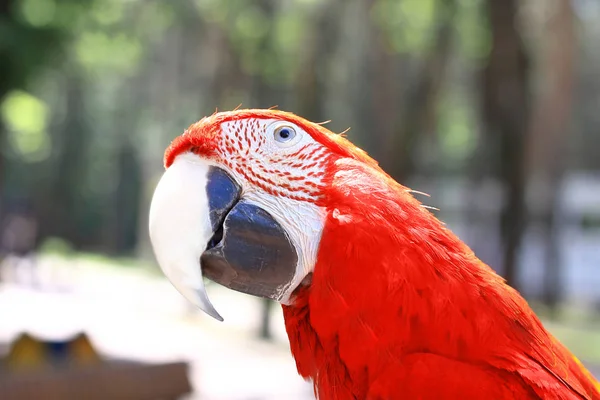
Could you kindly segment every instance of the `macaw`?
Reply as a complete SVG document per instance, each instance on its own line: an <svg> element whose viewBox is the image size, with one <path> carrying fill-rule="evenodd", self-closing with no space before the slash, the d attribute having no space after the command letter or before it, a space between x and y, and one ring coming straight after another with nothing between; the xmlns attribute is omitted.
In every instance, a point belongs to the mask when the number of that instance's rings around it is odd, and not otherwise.
<svg viewBox="0 0 600 400"><path fill-rule="evenodd" d="M408 399L577 399L600 400L600 385L573 355L547 331L524 299L413 197L411 190L393 180L364 152L344 137L294 114L276 110L250 109L216 113L200 120L171 142L164 155L165 171L156 188L150 208L149 229L155 256L164 274L184 297L218 320L223 320L207 296L202 277L237 291L281 302L286 328L299 375L313 382L316 396L322 400L368 399L373 400Z"/></svg>

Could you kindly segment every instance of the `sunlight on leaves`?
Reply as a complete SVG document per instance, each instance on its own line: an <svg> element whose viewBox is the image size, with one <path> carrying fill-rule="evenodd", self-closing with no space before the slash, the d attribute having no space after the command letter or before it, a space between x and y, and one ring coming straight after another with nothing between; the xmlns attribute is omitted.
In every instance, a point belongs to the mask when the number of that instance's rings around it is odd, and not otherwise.
<svg viewBox="0 0 600 400"><path fill-rule="evenodd" d="M313 6L324 2L324 0L296 0L295 3L302 5L304 5Z"/></svg>
<svg viewBox="0 0 600 400"><path fill-rule="evenodd" d="M165 31L172 26L176 18L172 5L172 4L161 2L149 3L141 9L137 18L137 33L140 37L156 39L159 39L163 37Z"/></svg>
<svg viewBox="0 0 600 400"><path fill-rule="evenodd" d="M20 91L15 91L8 95L0 107L2 117L9 131L9 141L13 150L27 162L33 162L40 161L47 158L50 154L51 144L50 138L46 131L48 112L48 108L46 104L39 99L27 93Z"/></svg>
<svg viewBox="0 0 600 400"><path fill-rule="evenodd" d="M388 40L395 52L402 53L421 53L425 51L429 44L435 24L436 0L404 0L400 2L389 0L379 0L372 9L372 18L387 34Z"/></svg>
<svg viewBox="0 0 600 400"><path fill-rule="evenodd" d="M219 23L223 22L227 19L228 11L228 1L210 0L196 0L195 3L198 9L200 16L205 20L209 22L215 22Z"/></svg>
<svg viewBox="0 0 600 400"><path fill-rule="evenodd" d="M244 11L238 14L235 22L235 26L240 36L250 39L258 39L263 37L268 31L271 23L257 7L250 7Z"/></svg>
<svg viewBox="0 0 600 400"><path fill-rule="evenodd" d="M81 63L88 68L100 70L110 68L126 74L134 72L137 65L142 54L142 49L138 40L127 36L123 34L119 34L111 36L103 32L85 32L80 37L76 45L76 53Z"/></svg>
<svg viewBox="0 0 600 400"><path fill-rule="evenodd" d="M479 60L484 59L488 55L491 48L491 39L488 27L482 12L482 5L480 0L461 0L461 6L458 10L456 27L458 38L458 45L461 52L468 58L475 60Z"/></svg>
<svg viewBox="0 0 600 400"><path fill-rule="evenodd" d="M9 129L17 131L28 132L28 133L41 131L46 128L47 111L47 107L45 103L30 94L20 91L14 91L8 95L2 104L1 108L2 112L2 116Z"/></svg>
<svg viewBox="0 0 600 400"><path fill-rule="evenodd" d="M291 82L295 78L299 64L300 55L303 50L301 47L308 21L300 15L289 12L281 16L275 21L273 37L275 47L278 55L277 59L279 67L279 73L284 81Z"/></svg>
<svg viewBox="0 0 600 400"><path fill-rule="evenodd" d="M92 12L92 16L96 21L102 25L110 25L114 24L118 22L123 18L124 12L123 1L104 1L102 2L96 2Z"/></svg>
<svg viewBox="0 0 600 400"><path fill-rule="evenodd" d="M451 99L448 93L440 104L440 112L439 133L442 150L446 156L453 160L462 161L466 159L474 150L477 142L473 122L473 117L470 113L467 101L453 92Z"/></svg>
<svg viewBox="0 0 600 400"><path fill-rule="evenodd" d="M402 33L404 45L407 51L413 53L420 53L426 51L431 44L431 40L437 27L435 23L435 0L412 0L400 2L400 8L404 23L402 29Z"/></svg>
<svg viewBox="0 0 600 400"><path fill-rule="evenodd" d="M32 26L37 27L42 27L51 23L54 19L56 8L55 0L22 0L20 3L20 12L25 21Z"/></svg>
<svg viewBox="0 0 600 400"><path fill-rule="evenodd" d="M290 13L286 13L276 19L274 27L274 41L281 51L289 52L293 52L298 49L304 31L304 27L307 26L307 21L297 15Z"/></svg>

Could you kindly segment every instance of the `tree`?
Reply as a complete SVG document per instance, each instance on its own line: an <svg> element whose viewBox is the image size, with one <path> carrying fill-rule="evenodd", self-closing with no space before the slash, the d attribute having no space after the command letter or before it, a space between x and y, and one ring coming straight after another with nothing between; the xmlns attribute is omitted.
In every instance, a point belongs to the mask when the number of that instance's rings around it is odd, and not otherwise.
<svg viewBox="0 0 600 400"><path fill-rule="evenodd" d="M529 61L523 40L517 28L518 0L488 0L486 4L491 36L491 48L487 62L482 71L482 120L488 137L484 139L487 146L497 146L498 152L495 162L495 172L503 186L505 196L500 213L500 226L504 257L503 262L503 273L509 284L518 288L517 275L518 256L527 219L525 198L526 182L526 149L530 118Z"/></svg>
<svg viewBox="0 0 600 400"><path fill-rule="evenodd" d="M34 19L21 9L22 2L18 0L0 0L0 25L2 29L2 35L0 49L0 104L11 90L24 88L32 77L44 66L60 55L61 45L65 42L66 36L64 31L57 27L45 25L44 20ZM6 128L0 118L0 221L2 217L2 204L6 158Z"/></svg>
<svg viewBox="0 0 600 400"><path fill-rule="evenodd" d="M570 0L557 0L543 4L543 15L550 15L543 23L539 38L542 48L536 74L540 77L540 91L536 99L527 146L528 174L536 190L534 209L542 221L544 240L544 263L545 267L543 297L545 303L554 311L561 300L562 282L560 269L561 257L557 224L559 195L567 158L565 152L567 147L570 129L569 125L573 99L576 40L573 5Z"/></svg>
<svg viewBox="0 0 600 400"><path fill-rule="evenodd" d="M415 173L415 152L418 142L419 135L432 134L437 124L437 107L451 53L454 34L453 24L457 9L457 0L443 0L437 4L431 49L426 55L419 73L416 78L414 83L408 87L405 95L404 108L397 117L395 130L389 150L393 153L384 158L389 162L389 169L393 177L403 183Z"/></svg>

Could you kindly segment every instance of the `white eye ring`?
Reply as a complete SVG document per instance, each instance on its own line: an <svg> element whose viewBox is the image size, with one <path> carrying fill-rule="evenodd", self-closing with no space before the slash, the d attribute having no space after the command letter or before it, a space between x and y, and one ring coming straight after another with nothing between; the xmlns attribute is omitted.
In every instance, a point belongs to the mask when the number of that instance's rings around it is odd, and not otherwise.
<svg viewBox="0 0 600 400"><path fill-rule="evenodd" d="M280 147L288 148L294 145L299 142L302 136L295 127L288 123L283 122L279 122L272 125L271 129L274 141Z"/></svg>

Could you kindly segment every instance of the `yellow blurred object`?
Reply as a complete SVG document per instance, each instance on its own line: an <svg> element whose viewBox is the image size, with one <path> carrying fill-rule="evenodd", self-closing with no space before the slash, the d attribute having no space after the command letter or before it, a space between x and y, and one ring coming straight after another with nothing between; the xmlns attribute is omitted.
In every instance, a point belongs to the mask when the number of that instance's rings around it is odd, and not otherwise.
<svg viewBox="0 0 600 400"><path fill-rule="evenodd" d="M89 338L85 333L81 333L70 339L62 341L46 341L35 338L27 333L23 333L14 341L7 356L4 361L7 368L14 371L26 371L37 370L50 367L66 365L92 365L100 362L101 358L94 348Z"/></svg>
<svg viewBox="0 0 600 400"><path fill-rule="evenodd" d="M110 357L104 358L97 352L88 336L83 332L67 338L46 340L27 333L22 333L10 344L10 348L5 358L0 361L0 400L27 400L31 399L56 400L82 400L131 399L145 400L174 399L193 392L188 376L188 364L184 362L153 364L146 364L131 360L118 360Z"/></svg>
<svg viewBox="0 0 600 400"><path fill-rule="evenodd" d="M46 352L44 344L25 333L23 333L13 342L8 355L5 360L6 365L10 369L26 370L37 369L46 363Z"/></svg>
<svg viewBox="0 0 600 400"><path fill-rule="evenodd" d="M78 364L95 364L101 361L100 357L94 348L88 336L82 333L75 337L71 343L71 353L74 361Z"/></svg>

